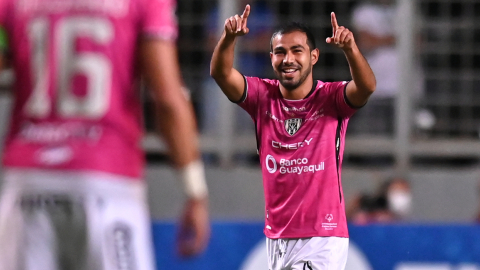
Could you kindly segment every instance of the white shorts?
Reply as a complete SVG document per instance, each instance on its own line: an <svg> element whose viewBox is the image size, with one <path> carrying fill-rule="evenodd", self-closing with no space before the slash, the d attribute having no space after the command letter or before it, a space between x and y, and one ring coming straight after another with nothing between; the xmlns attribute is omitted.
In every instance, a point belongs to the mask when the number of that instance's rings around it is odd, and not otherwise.
<svg viewBox="0 0 480 270"><path fill-rule="evenodd" d="M269 270L344 270L347 260L349 239L338 237L314 237L312 238L286 239L273 239L267 238L266 241L268 261Z"/></svg>
<svg viewBox="0 0 480 270"><path fill-rule="evenodd" d="M5 270L135 270L154 270L153 246L151 234L151 225L145 192L145 184L141 181L133 181L124 177L98 172L65 172L34 170L6 169L0 204L0 269Z"/></svg>

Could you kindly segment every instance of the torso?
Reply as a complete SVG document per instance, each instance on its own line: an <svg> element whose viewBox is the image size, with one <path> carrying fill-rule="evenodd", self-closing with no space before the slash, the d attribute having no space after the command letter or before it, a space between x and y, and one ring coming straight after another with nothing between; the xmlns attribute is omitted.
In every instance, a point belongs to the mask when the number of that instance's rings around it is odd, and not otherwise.
<svg viewBox="0 0 480 270"><path fill-rule="evenodd" d="M349 107L343 99L345 82L327 83L318 81L313 91L307 98L300 100L286 100L281 95L276 81L247 77L248 86L247 99L239 104L250 113L256 122L258 144L264 184L266 208L265 217L265 234L270 238L297 238L321 236L331 236L348 237L344 207L343 192L341 186L341 166L345 133L348 120L355 110Z"/></svg>

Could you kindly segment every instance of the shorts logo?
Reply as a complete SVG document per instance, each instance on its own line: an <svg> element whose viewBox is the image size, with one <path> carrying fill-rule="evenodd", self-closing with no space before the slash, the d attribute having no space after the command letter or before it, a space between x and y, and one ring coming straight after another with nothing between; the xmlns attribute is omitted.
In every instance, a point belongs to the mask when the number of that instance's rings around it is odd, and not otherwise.
<svg viewBox="0 0 480 270"><path fill-rule="evenodd" d="M298 118L291 118L293 119L289 119L285 120L285 124L284 125L286 130L288 134L292 136L298 131L302 124L302 119Z"/></svg>
<svg viewBox="0 0 480 270"><path fill-rule="evenodd" d="M114 254L115 262L117 269L122 270L136 270L134 251L133 250L133 236L131 228L127 224L119 222L115 224L114 223L111 233Z"/></svg>
<svg viewBox="0 0 480 270"><path fill-rule="evenodd" d="M266 160L266 161L265 165L269 173L273 173L276 172L277 168L277 164L275 158L271 155L267 155ZM271 166L270 167L270 162L273 165Z"/></svg>

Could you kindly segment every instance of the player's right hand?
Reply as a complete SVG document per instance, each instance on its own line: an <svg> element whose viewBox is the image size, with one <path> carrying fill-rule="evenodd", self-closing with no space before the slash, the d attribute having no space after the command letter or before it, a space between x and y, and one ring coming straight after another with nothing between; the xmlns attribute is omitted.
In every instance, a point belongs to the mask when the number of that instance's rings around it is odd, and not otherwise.
<svg viewBox="0 0 480 270"><path fill-rule="evenodd" d="M241 36L245 35L250 31L247 27L247 20L250 13L250 5L247 4L243 12L240 16L237 14L225 20L225 31L227 35L234 36Z"/></svg>

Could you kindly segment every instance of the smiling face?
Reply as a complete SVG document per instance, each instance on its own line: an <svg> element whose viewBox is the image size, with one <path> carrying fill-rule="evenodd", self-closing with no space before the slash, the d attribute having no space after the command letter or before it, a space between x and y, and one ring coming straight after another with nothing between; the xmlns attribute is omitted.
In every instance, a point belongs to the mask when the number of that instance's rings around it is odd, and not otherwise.
<svg viewBox="0 0 480 270"><path fill-rule="evenodd" d="M279 34L273 37L272 42L272 52L270 53L272 66L282 86L289 91L293 91L297 89L307 81L313 81L312 74L313 65L317 62L319 53L318 49L311 50L307 42L307 36L304 32L297 31L287 33ZM311 84L308 85L308 91L311 88Z"/></svg>

